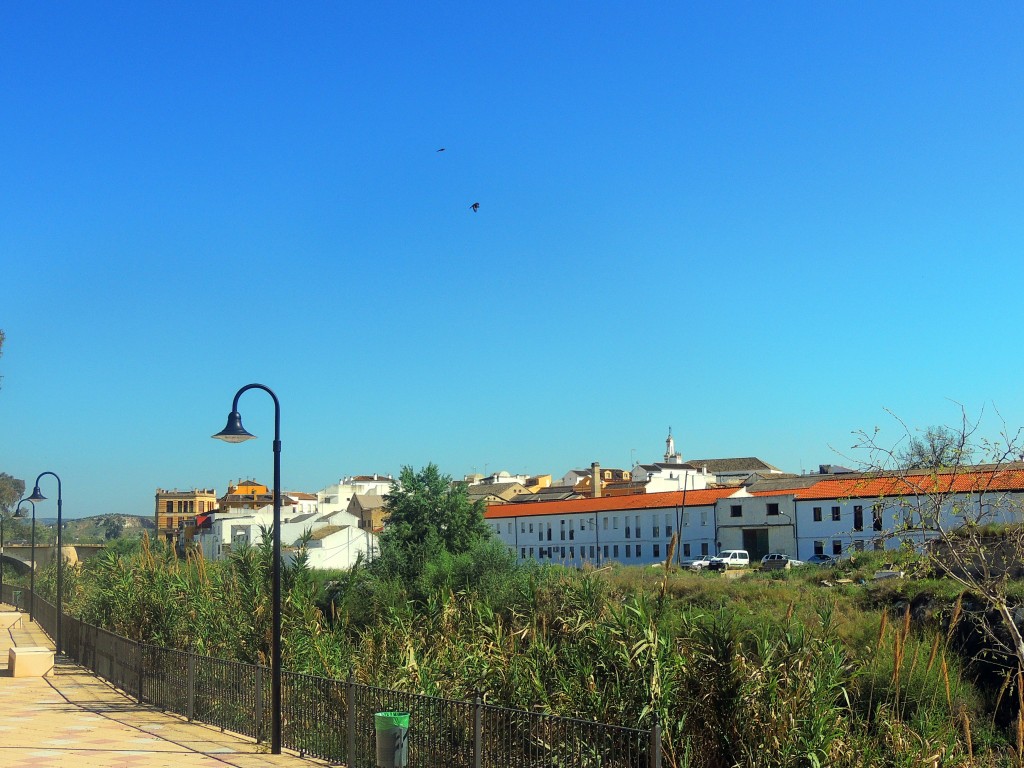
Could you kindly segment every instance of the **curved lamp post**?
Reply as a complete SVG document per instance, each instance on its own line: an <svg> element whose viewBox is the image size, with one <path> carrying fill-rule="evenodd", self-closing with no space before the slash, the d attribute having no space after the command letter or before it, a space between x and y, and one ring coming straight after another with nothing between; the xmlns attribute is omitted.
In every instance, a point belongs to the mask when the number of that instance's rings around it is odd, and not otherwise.
<svg viewBox="0 0 1024 768"><path fill-rule="evenodd" d="M31 538L31 561L30 580L29 613L30 622L34 620L34 590L35 570L36 566L35 559L35 504L31 499L26 497L19 501L14 514L15 518L23 518L27 516L26 513L21 512L21 507L23 503L27 502L31 504L32 510Z"/></svg>
<svg viewBox="0 0 1024 768"><path fill-rule="evenodd" d="M47 499L40 493L39 480L48 474L57 480L58 489L57 510L57 571L56 594L56 631L55 646L57 655L62 654L62 630L63 568L62 529L62 488L61 481L58 475L51 471L46 471L37 476L32 495L27 499L35 504Z"/></svg>
<svg viewBox="0 0 1024 768"><path fill-rule="evenodd" d="M232 407L224 429L211 437L236 444L256 437L242 427L238 404L241 395L249 389L259 389L268 393L273 400L275 411L275 431L273 444L274 462L273 491L273 594L272 601L273 621L271 663L272 685L271 754L281 754L281 542L281 529L280 516L281 504L280 459L281 448L280 431L280 404L274 392L266 386L254 383L242 387L234 396Z"/></svg>

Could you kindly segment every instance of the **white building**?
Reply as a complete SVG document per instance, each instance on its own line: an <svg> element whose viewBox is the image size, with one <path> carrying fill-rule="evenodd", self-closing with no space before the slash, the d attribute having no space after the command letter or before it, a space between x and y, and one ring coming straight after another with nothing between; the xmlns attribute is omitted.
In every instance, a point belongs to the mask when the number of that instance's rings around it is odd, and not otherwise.
<svg viewBox="0 0 1024 768"><path fill-rule="evenodd" d="M377 537L371 532L359 530L357 518L344 511L337 511L324 514L305 512L295 513L289 508L283 508L281 519L281 541L283 550L297 548L308 531L313 534L308 546L311 567L346 568L353 564L359 552L366 559L375 557L377 552ZM233 549L243 545L258 546L262 541L262 531L271 529L273 522L273 506L265 506L252 512L212 513L208 525L195 530L192 543L199 546L205 558L215 560L226 558Z"/></svg>
<svg viewBox="0 0 1024 768"><path fill-rule="evenodd" d="M715 503L719 498L736 493L738 489L729 488L628 495L516 504L492 504L486 509L485 520L494 527L495 534L523 560L549 561L571 566L580 566L587 562L598 566L611 561L634 565L648 565L665 560L673 533L679 532L679 557L693 557L714 552Z"/></svg>
<svg viewBox="0 0 1024 768"><path fill-rule="evenodd" d="M320 511L326 512L346 511L355 494L376 494L382 496L390 492L394 481L391 475L372 475L348 476L343 478L336 484L327 486L317 493Z"/></svg>

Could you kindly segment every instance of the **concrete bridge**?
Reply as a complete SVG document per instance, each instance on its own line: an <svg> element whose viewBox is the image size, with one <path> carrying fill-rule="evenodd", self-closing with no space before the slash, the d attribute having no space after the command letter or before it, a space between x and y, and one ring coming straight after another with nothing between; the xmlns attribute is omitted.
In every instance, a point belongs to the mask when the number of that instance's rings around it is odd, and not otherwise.
<svg viewBox="0 0 1024 768"><path fill-rule="evenodd" d="M9 566L18 573L28 573L31 567L32 553L32 545L22 545L4 544L1 561ZM79 545L63 545L63 550L65 562L75 564L96 555L104 549L104 545ZM50 544L36 544L35 551L36 571L41 570L51 563L57 546Z"/></svg>

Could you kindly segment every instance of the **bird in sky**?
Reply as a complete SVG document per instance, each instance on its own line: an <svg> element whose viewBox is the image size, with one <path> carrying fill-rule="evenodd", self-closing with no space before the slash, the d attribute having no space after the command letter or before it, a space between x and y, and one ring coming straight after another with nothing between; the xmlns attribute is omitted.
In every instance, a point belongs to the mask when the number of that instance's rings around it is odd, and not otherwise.
<svg viewBox="0 0 1024 768"><path fill-rule="evenodd" d="M474 213L478 211L480 207L480 203L478 202L474 202L470 207L471 209Z"/></svg>
<svg viewBox="0 0 1024 768"><path fill-rule="evenodd" d="M442 147L438 149L437 148L436 152L443 152L447 149L444 147Z"/></svg>

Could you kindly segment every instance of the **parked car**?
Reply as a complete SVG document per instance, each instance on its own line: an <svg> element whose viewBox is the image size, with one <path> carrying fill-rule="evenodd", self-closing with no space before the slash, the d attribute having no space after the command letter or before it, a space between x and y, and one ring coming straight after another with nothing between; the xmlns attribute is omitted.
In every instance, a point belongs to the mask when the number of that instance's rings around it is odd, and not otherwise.
<svg viewBox="0 0 1024 768"><path fill-rule="evenodd" d="M707 568L713 571L725 571L729 569L744 568L749 566L749 553L745 550L725 550L717 556L712 558Z"/></svg>
<svg viewBox="0 0 1024 768"><path fill-rule="evenodd" d="M814 554L808 558L807 563L825 567L830 567L836 565L836 558L825 554Z"/></svg>
<svg viewBox="0 0 1024 768"><path fill-rule="evenodd" d="M695 571L701 571L707 567L708 567L714 556L707 554L689 562L687 565L688 568Z"/></svg>
<svg viewBox="0 0 1024 768"><path fill-rule="evenodd" d="M804 562L781 553L770 553L761 558L761 567L767 570L773 570L804 565Z"/></svg>

